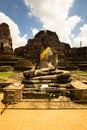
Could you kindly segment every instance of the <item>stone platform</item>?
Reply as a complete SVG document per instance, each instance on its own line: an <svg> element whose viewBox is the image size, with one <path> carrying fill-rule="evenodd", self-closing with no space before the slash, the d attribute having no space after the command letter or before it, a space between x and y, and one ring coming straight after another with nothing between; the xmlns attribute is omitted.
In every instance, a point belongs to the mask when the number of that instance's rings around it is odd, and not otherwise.
<svg viewBox="0 0 87 130"><path fill-rule="evenodd" d="M4 96L3 100L4 104L14 104L19 102L22 98L23 85L15 83L16 84L12 84L8 86L3 89L4 95Z"/></svg>

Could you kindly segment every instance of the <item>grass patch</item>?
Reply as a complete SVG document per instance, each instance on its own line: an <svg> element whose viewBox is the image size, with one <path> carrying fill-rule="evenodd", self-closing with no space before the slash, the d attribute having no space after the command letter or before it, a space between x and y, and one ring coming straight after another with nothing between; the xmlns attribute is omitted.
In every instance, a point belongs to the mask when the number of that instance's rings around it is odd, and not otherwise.
<svg viewBox="0 0 87 130"><path fill-rule="evenodd" d="M14 72L0 72L0 78L6 78L14 75L16 73Z"/></svg>
<svg viewBox="0 0 87 130"><path fill-rule="evenodd" d="M82 75L87 75L87 71L76 71L72 72L73 74Z"/></svg>

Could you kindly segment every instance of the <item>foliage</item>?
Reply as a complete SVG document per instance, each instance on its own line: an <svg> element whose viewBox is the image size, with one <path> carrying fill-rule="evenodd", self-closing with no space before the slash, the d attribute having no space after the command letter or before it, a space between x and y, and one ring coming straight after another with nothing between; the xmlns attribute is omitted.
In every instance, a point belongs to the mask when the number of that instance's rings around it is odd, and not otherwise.
<svg viewBox="0 0 87 130"><path fill-rule="evenodd" d="M15 72L0 72L0 78L6 78L11 76L15 74Z"/></svg>
<svg viewBox="0 0 87 130"><path fill-rule="evenodd" d="M82 75L87 75L87 71L76 71L72 72L73 74Z"/></svg>
<svg viewBox="0 0 87 130"><path fill-rule="evenodd" d="M53 93L49 93L49 98L51 99L55 98L56 95Z"/></svg>

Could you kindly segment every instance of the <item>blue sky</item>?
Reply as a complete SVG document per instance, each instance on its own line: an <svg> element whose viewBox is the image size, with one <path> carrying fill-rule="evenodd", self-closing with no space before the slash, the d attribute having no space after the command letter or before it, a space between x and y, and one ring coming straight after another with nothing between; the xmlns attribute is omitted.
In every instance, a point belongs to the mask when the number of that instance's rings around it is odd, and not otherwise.
<svg viewBox="0 0 87 130"><path fill-rule="evenodd" d="M33 38L34 36L39 30L44 29L48 29L56 32L59 37L60 41L68 43L73 47L79 47L80 45L80 41L82 41L82 45L85 46L87 46L87 19L86 15L87 9L87 0L43 0L4 0L0 1L0 24L3 22L5 22L9 24L10 29L13 42L13 48L25 45L27 43L27 39Z"/></svg>

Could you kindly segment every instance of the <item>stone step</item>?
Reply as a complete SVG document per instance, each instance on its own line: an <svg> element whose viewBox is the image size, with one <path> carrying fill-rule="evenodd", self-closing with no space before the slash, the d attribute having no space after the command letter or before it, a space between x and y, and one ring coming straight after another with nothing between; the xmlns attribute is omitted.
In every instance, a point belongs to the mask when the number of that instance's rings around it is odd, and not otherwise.
<svg viewBox="0 0 87 130"><path fill-rule="evenodd" d="M23 98L30 99L38 99L49 98L49 95L45 92L36 92L30 91L32 92L23 92L23 94L22 92Z"/></svg>
<svg viewBox="0 0 87 130"><path fill-rule="evenodd" d="M24 88L23 91L40 91L40 89L38 88Z"/></svg>
<svg viewBox="0 0 87 130"><path fill-rule="evenodd" d="M70 73L65 73L61 74L58 75L56 74L51 75L39 76L31 78L28 79L31 80L29 79L38 80L45 80L43 79L49 80L53 80L51 79L56 80L60 79L59 80L62 78L67 79L70 77Z"/></svg>
<svg viewBox="0 0 87 130"><path fill-rule="evenodd" d="M48 91L52 91L59 92L61 90L66 90L66 88L61 88L63 87L59 88L53 87L47 87L49 88L45 88L46 93ZM25 88L24 87L23 92L26 91L26 92L29 91L31 92L32 91L40 92L42 90L39 88ZM68 89L67 88L67 90L68 90ZM69 90L70 90L70 89L69 88Z"/></svg>
<svg viewBox="0 0 87 130"><path fill-rule="evenodd" d="M71 88L71 84L69 83L63 83L65 84L61 83L63 84L55 83L49 83L48 85L49 87L53 87L62 88L60 87L65 88ZM34 85L28 84L24 84L24 88L37 88L41 86L42 85L44 84L42 83L38 84L32 84Z"/></svg>
<svg viewBox="0 0 87 130"><path fill-rule="evenodd" d="M29 85L38 84L42 84L46 83L44 84L55 83L69 83L71 80L71 78L66 78L68 79L64 78L59 79L61 80L57 80L51 79L53 80L49 79L42 79L40 80L36 79L38 80L33 79L27 80L29 79L23 79L22 82L24 84L31 84Z"/></svg>

